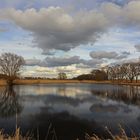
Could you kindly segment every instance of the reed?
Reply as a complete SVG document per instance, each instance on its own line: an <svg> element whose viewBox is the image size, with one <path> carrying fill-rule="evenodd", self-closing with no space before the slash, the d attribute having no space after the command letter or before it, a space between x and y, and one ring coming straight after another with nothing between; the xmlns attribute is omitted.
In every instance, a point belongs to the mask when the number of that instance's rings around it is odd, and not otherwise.
<svg viewBox="0 0 140 140"><path fill-rule="evenodd" d="M140 140L140 137L138 137L134 134L133 133L132 137L128 137L126 134L124 129L120 126L120 134L116 135L113 135L109 129L107 129L107 131L110 136L110 138L108 139L104 139L100 138L96 135L94 133L91 137L90 135L86 133L85 136L85 140ZM25 136L23 137L20 132L20 128L17 128L14 135L10 136L11 135L4 134L2 130L0 132L0 140L36 140L36 139L30 136ZM57 140L56 133L53 138L52 136L52 140ZM45 140L49 139L47 137L46 136ZM37 137L37 140L39 140L39 137ZM49 130L48 133L50 133L49 131L51 130ZM47 134L47 135L48 136L50 134ZM81 139L76 139L79 140Z"/></svg>
<svg viewBox="0 0 140 140"><path fill-rule="evenodd" d="M119 128L120 130L120 134L117 135L113 135L111 131L107 128L106 129L108 133L110 136L110 138L108 139L102 139L98 137L98 136L94 134L91 136L87 134L85 134L85 140L140 140L140 137L138 137L133 133L134 134L130 137L127 136L125 131L121 126L120 124Z"/></svg>

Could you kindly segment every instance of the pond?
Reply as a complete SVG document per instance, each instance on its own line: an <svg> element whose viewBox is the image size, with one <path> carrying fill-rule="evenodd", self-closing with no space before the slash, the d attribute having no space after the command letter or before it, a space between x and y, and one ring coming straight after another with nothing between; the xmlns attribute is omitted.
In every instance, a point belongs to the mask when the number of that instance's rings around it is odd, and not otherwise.
<svg viewBox="0 0 140 140"><path fill-rule="evenodd" d="M104 84L82 84L63 84L29 85L19 85L12 88L2 87L0 89L0 128L4 129L4 133L12 134L15 130L16 126L20 128L23 135L32 134L35 138L38 137L42 140L51 140L54 135L56 140L75 140L78 138L82 140L84 139L85 133L92 134L94 133L101 137L106 138L110 136L107 131L107 127L114 134L119 133L119 124L126 130L127 135L131 135L133 130L135 134L139 134L140 130L140 87L130 86L124 86Z"/></svg>

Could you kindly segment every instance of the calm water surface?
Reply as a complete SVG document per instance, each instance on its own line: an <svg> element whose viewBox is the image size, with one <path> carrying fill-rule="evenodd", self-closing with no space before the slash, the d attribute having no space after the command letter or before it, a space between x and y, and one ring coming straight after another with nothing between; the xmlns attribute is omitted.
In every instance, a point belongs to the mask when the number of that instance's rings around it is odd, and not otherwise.
<svg viewBox="0 0 140 140"><path fill-rule="evenodd" d="M126 131L128 135L131 135L132 129L138 135L140 131L140 87L120 86L115 85L99 84L49 84L45 85L28 85L15 86L12 88L0 87L0 128L4 129L6 133L11 133L15 130L16 124L21 128L23 134L32 133L36 138L37 132L41 140L44 140L47 136L49 140L55 132L58 140L76 140L76 138L84 139L85 132L90 134L94 133L101 137L108 137L108 132L107 134L106 127L108 127L116 135L119 131L118 126L120 123Z"/></svg>

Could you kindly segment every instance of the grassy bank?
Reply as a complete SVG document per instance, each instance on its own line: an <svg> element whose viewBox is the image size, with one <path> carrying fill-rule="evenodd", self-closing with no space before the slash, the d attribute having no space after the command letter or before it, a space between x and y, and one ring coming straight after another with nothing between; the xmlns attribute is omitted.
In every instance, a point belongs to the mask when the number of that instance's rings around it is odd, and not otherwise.
<svg viewBox="0 0 140 140"><path fill-rule="evenodd" d="M14 84L19 85L25 85L40 84L56 84L63 83L61 84L70 83L84 83L99 84L108 84L123 85L138 86L140 86L140 81L136 82L138 83L134 82L131 83L128 81L129 82L123 81L124 82L120 81L121 82L115 81L108 81L110 80L106 81L101 81L85 80L55 80L39 79L34 79L28 80L22 79L18 80L20 79L16 80L15 79ZM4 80L0 80L0 86L4 86L6 85L6 81Z"/></svg>
<svg viewBox="0 0 140 140"><path fill-rule="evenodd" d="M99 81L85 80L49 80L43 79L45 80L41 79L37 80L36 79L34 80L15 80L14 83L17 84L49 84L53 83L51 84L55 83L53 84L62 83L108 83L109 85L110 81Z"/></svg>
<svg viewBox="0 0 140 140"><path fill-rule="evenodd" d="M22 85L22 84L26 85L27 83L27 85L32 84L51 84L66 83L89 83L93 84L91 83L96 84L114 84L125 85L140 86L140 81L136 82L138 83L134 82L131 83L128 81L129 82L123 81L124 82L112 81L107 80L109 81L100 81L86 80L53 80L39 79L35 79L33 80L15 80L14 83L17 84Z"/></svg>
<svg viewBox="0 0 140 140"><path fill-rule="evenodd" d="M0 78L0 86L5 86L7 84L6 81L7 80L1 80Z"/></svg>

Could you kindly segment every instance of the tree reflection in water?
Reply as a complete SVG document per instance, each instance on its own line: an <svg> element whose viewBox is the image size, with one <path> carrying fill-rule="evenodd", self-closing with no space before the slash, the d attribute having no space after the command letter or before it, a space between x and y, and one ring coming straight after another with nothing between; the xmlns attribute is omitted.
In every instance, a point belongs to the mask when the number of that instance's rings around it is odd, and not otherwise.
<svg viewBox="0 0 140 140"><path fill-rule="evenodd" d="M11 117L15 115L16 114L22 113L21 112L23 108L23 107L19 102L19 97L14 90L12 86L8 86L3 88L0 90L0 117L5 118Z"/></svg>
<svg viewBox="0 0 140 140"><path fill-rule="evenodd" d="M116 89L108 89L104 90L106 89L102 90L98 89L97 91L97 89L95 90L91 89L93 90L91 91L93 95L95 95L99 96L103 98L109 98L113 100L120 101L121 101L127 104L140 105L140 87L130 86L126 87L128 86L125 87Z"/></svg>

